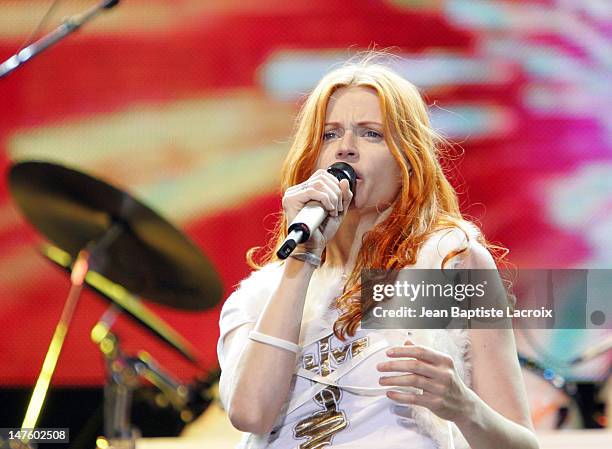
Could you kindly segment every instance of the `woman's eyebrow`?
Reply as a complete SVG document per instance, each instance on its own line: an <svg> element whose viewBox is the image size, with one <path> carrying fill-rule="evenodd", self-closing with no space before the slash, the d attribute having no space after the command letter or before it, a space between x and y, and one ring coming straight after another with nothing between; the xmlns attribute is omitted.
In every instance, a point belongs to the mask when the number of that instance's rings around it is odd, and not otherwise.
<svg viewBox="0 0 612 449"><path fill-rule="evenodd" d="M377 126L382 127L382 124L378 122L374 121L362 121L357 123L358 126L370 125L374 125Z"/></svg>
<svg viewBox="0 0 612 449"><path fill-rule="evenodd" d="M375 125L381 127L383 126L380 122L367 120L368 121L361 121L357 123L357 126L371 125ZM338 122L327 122L323 125L326 126L333 126L338 127L342 125Z"/></svg>

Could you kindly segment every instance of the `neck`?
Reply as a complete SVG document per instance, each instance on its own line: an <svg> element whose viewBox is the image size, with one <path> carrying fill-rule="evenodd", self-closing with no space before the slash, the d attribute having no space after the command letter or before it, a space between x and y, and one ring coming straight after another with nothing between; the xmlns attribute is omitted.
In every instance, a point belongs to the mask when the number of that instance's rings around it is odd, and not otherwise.
<svg viewBox="0 0 612 449"><path fill-rule="evenodd" d="M328 243L326 247L326 260L325 264L331 267L342 267L346 274L350 273L355 265L363 237L365 233L373 228L376 222L379 217L379 213L375 211L367 212L358 211L353 209L349 211L344 218L340 227L334 236Z"/></svg>

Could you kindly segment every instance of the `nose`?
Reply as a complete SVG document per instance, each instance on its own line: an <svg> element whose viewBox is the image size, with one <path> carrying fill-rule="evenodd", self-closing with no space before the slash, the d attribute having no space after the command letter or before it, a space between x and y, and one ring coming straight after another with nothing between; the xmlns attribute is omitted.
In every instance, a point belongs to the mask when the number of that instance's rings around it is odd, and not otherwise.
<svg viewBox="0 0 612 449"><path fill-rule="evenodd" d="M350 161L354 162L359 159L358 158L358 152L355 150L347 148L341 148L343 149L339 149L336 153L336 158L341 161L346 161L350 162Z"/></svg>
<svg viewBox="0 0 612 449"><path fill-rule="evenodd" d="M336 158L338 161L353 162L357 162L359 158L359 153L353 140L349 135L353 133L346 132L344 137L340 143L340 148L336 152Z"/></svg>

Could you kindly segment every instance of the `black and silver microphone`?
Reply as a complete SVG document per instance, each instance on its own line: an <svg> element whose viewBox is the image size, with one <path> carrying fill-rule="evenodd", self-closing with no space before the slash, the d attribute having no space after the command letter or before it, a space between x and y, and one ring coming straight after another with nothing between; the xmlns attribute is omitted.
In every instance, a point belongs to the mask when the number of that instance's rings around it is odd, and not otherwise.
<svg viewBox="0 0 612 449"><path fill-rule="evenodd" d="M288 228L288 234L280 248L276 254L281 259L286 259L292 252L296 248L297 244L305 242L310 238L311 233L319 227L328 215L328 211L317 201L311 201L304 206L291 223ZM351 192L355 195L356 181L356 174L352 166L344 162L337 162L332 165L326 170L340 181L344 179L348 180Z"/></svg>

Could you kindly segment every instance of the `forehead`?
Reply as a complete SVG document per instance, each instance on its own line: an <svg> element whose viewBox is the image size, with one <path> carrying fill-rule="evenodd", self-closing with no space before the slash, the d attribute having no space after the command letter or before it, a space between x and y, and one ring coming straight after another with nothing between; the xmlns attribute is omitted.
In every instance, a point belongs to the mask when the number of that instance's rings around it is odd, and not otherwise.
<svg viewBox="0 0 612 449"><path fill-rule="evenodd" d="M331 96L328 103L326 113L326 122L346 120L373 121L382 122L382 114L378 95L374 89L366 87L342 87L335 91Z"/></svg>

